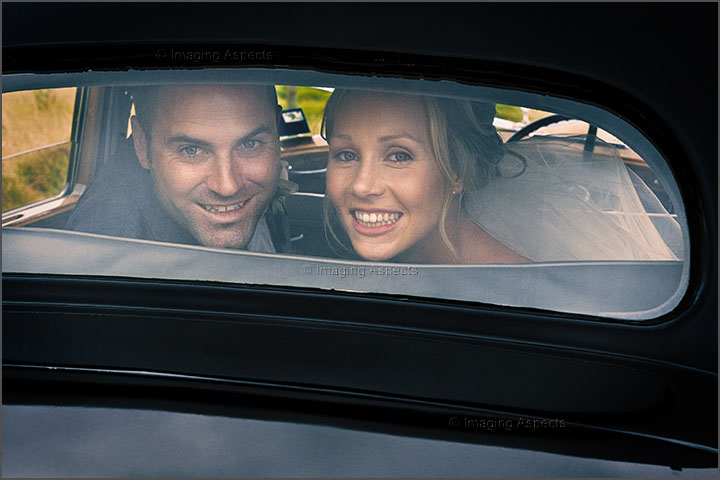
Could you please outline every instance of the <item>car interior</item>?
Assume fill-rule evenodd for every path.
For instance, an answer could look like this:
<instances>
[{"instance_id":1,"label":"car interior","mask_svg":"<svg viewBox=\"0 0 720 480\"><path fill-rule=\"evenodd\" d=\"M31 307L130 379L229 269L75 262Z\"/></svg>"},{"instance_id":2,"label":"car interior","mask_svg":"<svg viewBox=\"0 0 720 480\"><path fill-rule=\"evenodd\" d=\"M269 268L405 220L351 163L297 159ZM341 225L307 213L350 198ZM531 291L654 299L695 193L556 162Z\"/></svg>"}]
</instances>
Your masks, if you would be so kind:
<instances>
[{"instance_id":1,"label":"car interior","mask_svg":"<svg viewBox=\"0 0 720 480\"><path fill-rule=\"evenodd\" d=\"M302 125L283 123L280 131L282 159L288 163L288 178L299 186L296 193L287 198L286 206L290 223L291 252L295 254L339 259L339 253L328 240L323 221L323 199L325 192L325 174L327 167L327 142L318 134L312 135L306 121ZM125 138L132 106L132 98L129 87L89 87L82 90L76 100L77 121L83 123L82 146L77 171L71 172L67 182L87 185L106 159L110 157ZM31 210L3 216L3 226L29 226L41 228L63 228L79 195L75 192L64 192L59 195L68 199L59 206L54 205L41 211ZM666 190L651 167L640 157L622 144L616 144L617 151L623 156L626 166L642 179L663 204L668 213L674 214L674 207ZM549 115L523 127L520 131L502 134L508 143L518 142L546 126L572 119L563 115ZM596 137L597 127L588 124L586 151L593 153L596 146L589 141ZM594 152L601 157L602 153Z\"/></svg>"}]
</instances>

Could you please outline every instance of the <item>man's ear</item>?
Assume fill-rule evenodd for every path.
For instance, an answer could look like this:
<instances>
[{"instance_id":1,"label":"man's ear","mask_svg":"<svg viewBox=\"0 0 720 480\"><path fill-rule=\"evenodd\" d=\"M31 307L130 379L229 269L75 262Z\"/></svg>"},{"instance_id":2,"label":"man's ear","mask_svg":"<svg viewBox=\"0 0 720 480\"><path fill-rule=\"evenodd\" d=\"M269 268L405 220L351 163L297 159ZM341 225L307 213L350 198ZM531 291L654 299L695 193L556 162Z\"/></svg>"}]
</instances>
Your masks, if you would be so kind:
<instances>
[{"instance_id":1,"label":"man's ear","mask_svg":"<svg viewBox=\"0 0 720 480\"><path fill-rule=\"evenodd\" d=\"M136 155L141 166L145 169L149 169L150 164L148 155L149 147L146 136L139 123L136 116L132 116L131 119L132 134Z\"/></svg>"}]
</instances>

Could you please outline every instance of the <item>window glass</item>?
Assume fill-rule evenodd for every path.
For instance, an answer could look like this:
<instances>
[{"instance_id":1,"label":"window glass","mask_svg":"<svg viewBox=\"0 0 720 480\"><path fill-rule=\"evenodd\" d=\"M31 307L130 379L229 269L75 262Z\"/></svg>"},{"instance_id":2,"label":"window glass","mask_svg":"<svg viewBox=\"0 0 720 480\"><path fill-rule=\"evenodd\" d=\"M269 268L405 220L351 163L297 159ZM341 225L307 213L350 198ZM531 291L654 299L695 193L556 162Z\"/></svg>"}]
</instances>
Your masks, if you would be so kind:
<instances>
[{"instance_id":1,"label":"window glass","mask_svg":"<svg viewBox=\"0 0 720 480\"><path fill-rule=\"evenodd\" d=\"M2 193L3 212L52 197L60 193L66 184L70 151L70 143L76 88L63 88L59 89L46 89L7 93L3 94L2 105Z\"/></svg>"},{"instance_id":2,"label":"window glass","mask_svg":"<svg viewBox=\"0 0 720 480\"><path fill-rule=\"evenodd\" d=\"M294 75L284 72L272 81L205 81L144 85L140 82L104 86L104 99L89 116L104 119L111 134L99 140L98 171L64 223L64 231L15 230L8 237L14 250L3 249L3 264L11 271L47 271L285 285L434 298L641 320L658 317L678 304L687 285L690 248L683 204L665 160L640 133L609 112L577 102L495 89L404 80L358 79L324 74ZM36 105L48 90L16 93L18 105ZM53 178L52 172L42 172L33 178ZM51 251L65 251L62 260L52 256ZM69 90L52 91L58 99Z\"/></svg>"},{"instance_id":3,"label":"window glass","mask_svg":"<svg viewBox=\"0 0 720 480\"><path fill-rule=\"evenodd\" d=\"M306 118L310 129L310 133L315 134L319 134L325 105L331 93L331 89L289 86L282 85L276 87L278 98L278 102L285 110L301 108Z\"/></svg>"}]
</instances>

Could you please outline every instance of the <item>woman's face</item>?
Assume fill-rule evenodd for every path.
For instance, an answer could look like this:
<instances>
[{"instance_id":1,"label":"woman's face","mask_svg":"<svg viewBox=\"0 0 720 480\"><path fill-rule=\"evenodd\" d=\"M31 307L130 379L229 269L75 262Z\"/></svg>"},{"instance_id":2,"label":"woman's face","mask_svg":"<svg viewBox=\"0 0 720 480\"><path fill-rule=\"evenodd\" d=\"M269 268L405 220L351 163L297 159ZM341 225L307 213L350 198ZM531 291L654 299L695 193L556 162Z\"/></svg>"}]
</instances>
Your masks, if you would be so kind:
<instances>
[{"instance_id":1,"label":"woman's face","mask_svg":"<svg viewBox=\"0 0 720 480\"><path fill-rule=\"evenodd\" d=\"M330 153L327 174L327 192L357 253L368 260L387 260L402 254L404 260L418 262L427 261L427 254L442 244L438 227L446 186L444 177L437 165L430 141L428 119L419 100L411 97L387 94L349 93L338 109L329 143Z\"/></svg>"}]
</instances>

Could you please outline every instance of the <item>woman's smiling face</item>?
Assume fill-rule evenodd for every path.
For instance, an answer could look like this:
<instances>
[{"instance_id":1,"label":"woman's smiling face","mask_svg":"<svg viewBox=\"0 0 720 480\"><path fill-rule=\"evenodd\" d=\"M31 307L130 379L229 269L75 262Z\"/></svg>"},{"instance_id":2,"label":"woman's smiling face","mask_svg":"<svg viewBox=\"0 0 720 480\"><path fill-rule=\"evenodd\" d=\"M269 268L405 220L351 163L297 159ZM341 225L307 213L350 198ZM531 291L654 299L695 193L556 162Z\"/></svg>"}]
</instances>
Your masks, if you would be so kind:
<instances>
[{"instance_id":1,"label":"woman's smiling face","mask_svg":"<svg viewBox=\"0 0 720 480\"><path fill-rule=\"evenodd\" d=\"M337 110L329 140L329 159L327 175L327 193L357 253L367 260L385 260L400 256L407 261L422 262L439 245L443 245L438 227L446 188L445 179L436 162L430 138L427 114L418 98L400 95L352 92L347 94Z\"/></svg>"}]
</instances>

